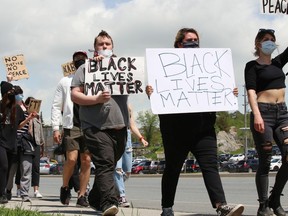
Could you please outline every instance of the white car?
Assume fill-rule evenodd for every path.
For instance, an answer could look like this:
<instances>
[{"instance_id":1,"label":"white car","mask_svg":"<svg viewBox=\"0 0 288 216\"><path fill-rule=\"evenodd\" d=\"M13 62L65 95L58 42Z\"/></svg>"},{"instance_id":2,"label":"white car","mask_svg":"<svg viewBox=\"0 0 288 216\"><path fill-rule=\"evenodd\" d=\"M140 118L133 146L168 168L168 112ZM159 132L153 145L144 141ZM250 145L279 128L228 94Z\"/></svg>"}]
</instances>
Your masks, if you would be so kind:
<instances>
[{"instance_id":1,"label":"white car","mask_svg":"<svg viewBox=\"0 0 288 216\"><path fill-rule=\"evenodd\" d=\"M280 168L282 164L282 159L280 158L275 158L271 160L270 167L270 171L278 171Z\"/></svg>"},{"instance_id":2,"label":"white car","mask_svg":"<svg viewBox=\"0 0 288 216\"><path fill-rule=\"evenodd\" d=\"M241 160L244 160L245 159L245 155L243 154L234 154L236 155L232 155L229 159L229 161L232 161L237 162Z\"/></svg>"},{"instance_id":3,"label":"white car","mask_svg":"<svg viewBox=\"0 0 288 216\"><path fill-rule=\"evenodd\" d=\"M40 160L40 174L50 174L50 165L51 167L50 163L45 160Z\"/></svg>"}]
</instances>

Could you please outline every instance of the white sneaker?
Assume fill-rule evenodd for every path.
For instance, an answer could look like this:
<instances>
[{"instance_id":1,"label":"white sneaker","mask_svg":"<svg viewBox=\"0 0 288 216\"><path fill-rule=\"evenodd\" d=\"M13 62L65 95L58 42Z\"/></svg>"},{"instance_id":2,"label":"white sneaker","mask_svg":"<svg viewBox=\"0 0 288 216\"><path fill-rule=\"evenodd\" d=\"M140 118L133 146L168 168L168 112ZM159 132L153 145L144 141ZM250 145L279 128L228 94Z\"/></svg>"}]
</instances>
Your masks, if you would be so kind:
<instances>
[{"instance_id":1,"label":"white sneaker","mask_svg":"<svg viewBox=\"0 0 288 216\"><path fill-rule=\"evenodd\" d=\"M17 198L20 198L21 196L20 188L19 190L18 188L16 194Z\"/></svg>"},{"instance_id":2,"label":"white sneaker","mask_svg":"<svg viewBox=\"0 0 288 216\"><path fill-rule=\"evenodd\" d=\"M37 191L34 192L34 197L37 198L42 198L43 197L41 193L37 190Z\"/></svg>"}]
</instances>

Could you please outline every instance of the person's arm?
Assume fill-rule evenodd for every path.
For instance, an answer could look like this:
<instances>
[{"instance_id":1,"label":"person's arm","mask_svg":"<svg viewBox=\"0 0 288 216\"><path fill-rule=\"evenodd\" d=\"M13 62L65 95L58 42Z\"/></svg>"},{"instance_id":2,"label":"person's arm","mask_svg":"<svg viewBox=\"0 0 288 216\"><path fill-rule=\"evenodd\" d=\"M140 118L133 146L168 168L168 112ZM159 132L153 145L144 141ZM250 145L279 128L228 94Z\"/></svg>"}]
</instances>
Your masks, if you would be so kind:
<instances>
[{"instance_id":1,"label":"person's arm","mask_svg":"<svg viewBox=\"0 0 288 216\"><path fill-rule=\"evenodd\" d=\"M254 126L255 130L261 133L264 133L264 122L262 118L261 114L258 107L256 91L252 89L249 89L247 92L249 104L250 104L250 108L252 109L252 112L254 116Z\"/></svg>"},{"instance_id":2,"label":"person's arm","mask_svg":"<svg viewBox=\"0 0 288 216\"><path fill-rule=\"evenodd\" d=\"M20 129L26 125L30 120L36 117L37 117L38 114L35 112L31 112L26 119L21 122L18 126L18 129Z\"/></svg>"},{"instance_id":3,"label":"person's arm","mask_svg":"<svg viewBox=\"0 0 288 216\"><path fill-rule=\"evenodd\" d=\"M139 130L135 122L133 115L132 109L130 105L128 105L129 112L130 116L130 127L131 131L134 135L138 137L139 141L142 142L143 146L145 147L149 145L149 144L142 135Z\"/></svg>"}]
</instances>

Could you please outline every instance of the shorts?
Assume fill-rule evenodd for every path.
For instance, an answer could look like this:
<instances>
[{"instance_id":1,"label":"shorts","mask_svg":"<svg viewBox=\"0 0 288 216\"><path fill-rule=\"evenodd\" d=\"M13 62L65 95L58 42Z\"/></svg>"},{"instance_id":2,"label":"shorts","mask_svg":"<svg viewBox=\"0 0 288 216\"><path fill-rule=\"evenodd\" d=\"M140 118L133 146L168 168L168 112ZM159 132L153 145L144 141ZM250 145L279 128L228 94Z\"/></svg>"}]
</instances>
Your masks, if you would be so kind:
<instances>
[{"instance_id":1,"label":"shorts","mask_svg":"<svg viewBox=\"0 0 288 216\"><path fill-rule=\"evenodd\" d=\"M64 132L63 143L65 147L66 151L68 151L79 150L81 154L82 153L89 151L84 141L84 138L82 130L79 128L74 126L72 129L64 129Z\"/></svg>"}]
</instances>

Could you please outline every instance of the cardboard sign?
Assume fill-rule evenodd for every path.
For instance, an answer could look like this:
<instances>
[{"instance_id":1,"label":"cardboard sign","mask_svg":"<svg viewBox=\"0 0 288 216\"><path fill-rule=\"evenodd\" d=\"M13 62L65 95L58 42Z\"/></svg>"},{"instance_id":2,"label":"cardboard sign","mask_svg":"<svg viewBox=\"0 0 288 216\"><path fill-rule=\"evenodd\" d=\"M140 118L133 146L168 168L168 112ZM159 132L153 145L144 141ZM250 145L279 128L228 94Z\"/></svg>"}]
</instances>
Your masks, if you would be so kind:
<instances>
[{"instance_id":1,"label":"cardboard sign","mask_svg":"<svg viewBox=\"0 0 288 216\"><path fill-rule=\"evenodd\" d=\"M29 75L27 69L25 65L24 56L23 54L18 54L20 55L11 56L7 56L3 57L3 60L6 68L7 74L8 75L13 77L12 81L13 80L18 80L26 78L29 78Z\"/></svg>"},{"instance_id":2,"label":"cardboard sign","mask_svg":"<svg viewBox=\"0 0 288 216\"><path fill-rule=\"evenodd\" d=\"M144 57L119 57L117 58L106 58L98 62L91 59L87 59L85 63L85 82L84 91L86 95L96 95L99 91L103 91L104 89L108 89L112 95L120 95L139 94L143 94L145 86L142 85L145 79L144 66Z\"/></svg>"},{"instance_id":3,"label":"cardboard sign","mask_svg":"<svg viewBox=\"0 0 288 216\"><path fill-rule=\"evenodd\" d=\"M288 1L286 0L260 0L261 8L261 13L268 14L283 14L288 15Z\"/></svg>"},{"instance_id":4,"label":"cardboard sign","mask_svg":"<svg viewBox=\"0 0 288 216\"><path fill-rule=\"evenodd\" d=\"M146 58L148 78L148 82L153 88L153 92L150 98L152 111L154 114L177 113L202 112L238 110L238 106L237 97L232 93L235 86L232 57L230 48L220 49L202 49L198 48L192 49L178 49L146 49Z\"/></svg>"},{"instance_id":5,"label":"cardboard sign","mask_svg":"<svg viewBox=\"0 0 288 216\"><path fill-rule=\"evenodd\" d=\"M76 69L73 62L71 61L72 62L68 62L66 63L61 65L63 73L64 76L68 76L75 73L76 71Z\"/></svg>"},{"instance_id":6,"label":"cardboard sign","mask_svg":"<svg viewBox=\"0 0 288 216\"><path fill-rule=\"evenodd\" d=\"M43 101L35 99L31 99L28 105L28 110L27 108L28 113L30 113L34 111L36 111L38 113L40 112L41 102Z\"/></svg>"}]
</instances>

